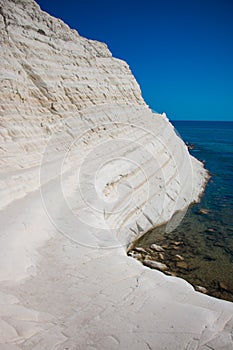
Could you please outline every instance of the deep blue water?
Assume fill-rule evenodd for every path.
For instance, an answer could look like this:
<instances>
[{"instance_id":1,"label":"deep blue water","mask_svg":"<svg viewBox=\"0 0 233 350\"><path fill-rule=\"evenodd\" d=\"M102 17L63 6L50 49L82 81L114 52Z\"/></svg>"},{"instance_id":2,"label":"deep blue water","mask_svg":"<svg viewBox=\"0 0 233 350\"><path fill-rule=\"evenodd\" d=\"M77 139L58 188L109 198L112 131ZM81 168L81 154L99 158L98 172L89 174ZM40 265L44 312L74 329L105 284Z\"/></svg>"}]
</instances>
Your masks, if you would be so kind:
<instances>
[{"instance_id":1,"label":"deep blue water","mask_svg":"<svg viewBox=\"0 0 233 350\"><path fill-rule=\"evenodd\" d=\"M165 262L169 268L170 272L185 279L195 286L200 286L205 287L210 295L228 300L233 302L233 122L175 121L171 124L173 124L177 132L188 145L192 145L190 153L201 161L203 161L211 176L200 202L191 206L188 210L182 222L171 232L167 232L166 225L156 228L147 233L135 243L135 246L140 246L144 248L151 259L158 261ZM162 256L151 251L150 247L153 242L163 247L165 252ZM183 257L184 266L178 266L176 259L177 253ZM140 259L143 263L144 256ZM204 208L206 213L202 214Z\"/></svg>"}]
</instances>

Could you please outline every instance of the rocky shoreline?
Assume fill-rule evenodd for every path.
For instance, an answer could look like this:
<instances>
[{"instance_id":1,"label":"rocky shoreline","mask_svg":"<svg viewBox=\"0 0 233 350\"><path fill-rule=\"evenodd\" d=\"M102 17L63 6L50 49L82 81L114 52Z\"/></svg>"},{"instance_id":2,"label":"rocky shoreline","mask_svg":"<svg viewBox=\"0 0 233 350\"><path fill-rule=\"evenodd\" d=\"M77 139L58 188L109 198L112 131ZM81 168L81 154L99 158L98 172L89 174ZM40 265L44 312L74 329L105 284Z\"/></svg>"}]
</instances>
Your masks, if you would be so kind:
<instances>
[{"instance_id":1,"label":"rocky shoreline","mask_svg":"<svg viewBox=\"0 0 233 350\"><path fill-rule=\"evenodd\" d=\"M199 274L199 267L193 260L193 255L199 255L199 259L209 263L214 262L217 260L215 256L207 253L201 255L196 245L185 240L185 236L181 241L176 229L176 234L170 233L166 233L166 225L162 225L150 231L135 241L128 252L128 255L138 260L145 266L161 271L167 275L180 277L192 284L195 290L202 293L229 301L233 301L233 289L230 283L220 279L214 279L208 283ZM223 247L224 244L218 238L219 234L215 228L210 228L205 231L207 244L210 242L216 247L227 249ZM206 209L202 208L197 211L197 215L206 215L210 212ZM206 274L210 273L207 269Z\"/></svg>"}]
</instances>

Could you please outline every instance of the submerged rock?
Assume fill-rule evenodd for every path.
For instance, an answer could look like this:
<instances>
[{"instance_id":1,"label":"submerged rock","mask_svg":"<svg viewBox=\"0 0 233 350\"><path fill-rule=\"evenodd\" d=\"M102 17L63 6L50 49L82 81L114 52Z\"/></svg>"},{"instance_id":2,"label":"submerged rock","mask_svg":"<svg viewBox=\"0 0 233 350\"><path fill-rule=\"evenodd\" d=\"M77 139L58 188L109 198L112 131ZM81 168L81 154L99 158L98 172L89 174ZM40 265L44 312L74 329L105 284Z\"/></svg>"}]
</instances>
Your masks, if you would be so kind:
<instances>
[{"instance_id":1,"label":"submerged rock","mask_svg":"<svg viewBox=\"0 0 233 350\"><path fill-rule=\"evenodd\" d=\"M201 286L196 285L194 286L196 291L206 294L207 293L207 289L206 288Z\"/></svg>"},{"instance_id":2,"label":"submerged rock","mask_svg":"<svg viewBox=\"0 0 233 350\"><path fill-rule=\"evenodd\" d=\"M220 241L216 241L215 243L214 241L214 246L220 247L223 248L225 247L225 243Z\"/></svg>"},{"instance_id":3,"label":"submerged rock","mask_svg":"<svg viewBox=\"0 0 233 350\"><path fill-rule=\"evenodd\" d=\"M176 264L177 267L180 268L184 269L188 269L188 264L186 262L182 261L178 261Z\"/></svg>"},{"instance_id":4,"label":"submerged rock","mask_svg":"<svg viewBox=\"0 0 233 350\"><path fill-rule=\"evenodd\" d=\"M164 261L165 257L163 253L159 253L159 257L162 261L163 259Z\"/></svg>"},{"instance_id":5,"label":"submerged rock","mask_svg":"<svg viewBox=\"0 0 233 350\"><path fill-rule=\"evenodd\" d=\"M147 253L145 249L141 247L135 247L134 250L140 253Z\"/></svg>"},{"instance_id":6,"label":"submerged rock","mask_svg":"<svg viewBox=\"0 0 233 350\"><path fill-rule=\"evenodd\" d=\"M227 284L225 282L221 282L221 281L217 284L219 284L219 289L230 293L233 293L233 289Z\"/></svg>"},{"instance_id":7,"label":"submerged rock","mask_svg":"<svg viewBox=\"0 0 233 350\"><path fill-rule=\"evenodd\" d=\"M217 259L214 257L209 255L205 255L203 258L204 260L209 261L214 261Z\"/></svg>"},{"instance_id":8,"label":"submerged rock","mask_svg":"<svg viewBox=\"0 0 233 350\"><path fill-rule=\"evenodd\" d=\"M216 229L212 228L209 228L205 231L210 232L216 232Z\"/></svg>"},{"instance_id":9,"label":"submerged rock","mask_svg":"<svg viewBox=\"0 0 233 350\"><path fill-rule=\"evenodd\" d=\"M175 256L176 260L183 261L184 261L184 259L181 255L177 254Z\"/></svg>"},{"instance_id":10,"label":"submerged rock","mask_svg":"<svg viewBox=\"0 0 233 350\"><path fill-rule=\"evenodd\" d=\"M161 270L159 271L164 271L168 270L168 269L167 265L163 264L163 263L151 260L145 259L143 262L144 265L151 268Z\"/></svg>"},{"instance_id":11,"label":"submerged rock","mask_svg":"<svg viewBox=\"0 0 233 350\"><path fill-rule=\"evenodd\" d=\"M181 249L180 248L179 246L173 246L172 249L177 250Z\"/></svg>"},{"instance_id":12,"label":"submerged rock","mask_svg":"<svg viewBox=\"0 0 233 350\"><path fill-rule=\"evenodd\" d=\"M141 254L134 251L130 251L128 254L128 256L130 256L137 259L141 259L142 257L142 255Z\"/></svg>"},{"instance_id":13,"label":"submerged rock","mask_svg":"<svg viewBox=\"0 0 233 350\"><path fill-rule=\"evenodd\" d=\"M152 244L150 247L151 249L157 252L164 252L164 251L163 247L160 246L156 244Z\"/></svg>"},{"instance_id":14,"label":"submerged rock","mask_svg":"<svg viewBox=\"0 0 233 350\"><path fill-rule=\"evenodd\" d=\"M204 215L208 214L209 212L209 210L207 209L202 208L199 210L199 214Z\"/></svg>"},{"instance_id":15,"label":"submerged rock","mask_svg":"<svg viewBox=\"0 0 233 350\"><path fill-rule=\"evenodd\" d=\"M193 150L195 147L195 145L193 143L185 142L189 150Z\"/></svg>"},{"instance_id":16,"label":"submerged rock","mask_svg":"<svg viewBox=\"0 0 233 350\"><path fill-rule=\"evenodd\" d=\"M177 241L176 241L172 243L176 246L179 246L183 244L183 242Z\"/></svg>"}]
</instances>

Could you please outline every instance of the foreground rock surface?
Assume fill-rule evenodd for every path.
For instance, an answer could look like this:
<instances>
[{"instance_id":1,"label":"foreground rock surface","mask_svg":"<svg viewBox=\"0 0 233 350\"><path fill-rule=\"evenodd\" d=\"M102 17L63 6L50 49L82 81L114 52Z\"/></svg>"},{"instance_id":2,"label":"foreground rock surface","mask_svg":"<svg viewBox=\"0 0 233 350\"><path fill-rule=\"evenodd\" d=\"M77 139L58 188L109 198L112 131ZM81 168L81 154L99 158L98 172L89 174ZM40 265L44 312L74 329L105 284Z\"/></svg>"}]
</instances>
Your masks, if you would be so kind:
<instances>
[{"instance_id":1,"label":"foreground rock surface","mask_svg":"<svg viewBox=\"0 0 233 350\"><path fill-rule=\"evenodd\" d=\"M147 268L126 255L126 247L133 239L154 226L169 219L176 210L185 208L188 204L197 199L203 188L206 176L203 166L188 154L187 148L176 134L166 117L151 112L142 99L139 87L126 63L112 57L106 45L83 38L60 21L41 11L33 0L0 0L1 63L1 215L0 258L0 349L44 350L85 349L172 349L232 349L233 305L198 293L184 281Z\"/></svg>"}]
</instances>

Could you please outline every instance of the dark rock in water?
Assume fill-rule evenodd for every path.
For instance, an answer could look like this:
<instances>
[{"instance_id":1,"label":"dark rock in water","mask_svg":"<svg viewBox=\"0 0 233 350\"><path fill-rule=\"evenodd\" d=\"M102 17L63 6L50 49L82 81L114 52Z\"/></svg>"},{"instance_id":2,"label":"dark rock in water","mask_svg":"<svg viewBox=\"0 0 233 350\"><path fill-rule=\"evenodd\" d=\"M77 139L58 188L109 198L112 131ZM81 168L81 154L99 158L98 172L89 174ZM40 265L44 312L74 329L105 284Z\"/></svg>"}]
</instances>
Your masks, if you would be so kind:
<instances>
[{"instance_id":1,"label":"dark rock in water","mask_svg":"<svg viewBox=\"0 0 233 350\"><path fill-rule=\"evenodd\" d=\"M217 238L211 235L206 237L208 240L215 241L216 239Z\"/></svg>"},{"instance_id":2,"label":"dark rock in water","mask_svg":"<svg viewBox=\"0 0 233 350\"><path fill-rule=\"evenodd\" d=\"M168 270L168 269L167 265L163 264L163 263L151 260L149 260L145 259L143 262L144 265L151 268L161 270L159 271L164 271Z\"/></svg>"},{"instance_id":3,"label":"dark rock in water","mask_svg":"<svg viewBox=\"0 0 233 350\"><path fill-rule=\"evenodd\" d=\"M177 267L180 268L184 269L188 269L188 264L186 262L182 261L178 261L176 264Z\"/></svg>"},{"instance_id":4,"label":"dark rock in water","mask_svg":"<svg viewBox=\"0 0 233 350\"><path fill-rule=\"evenodd\" d=\"M233 255L233 250L230 248L225 246L224 249L226 253L231 255L232 257Z\"/></svg>"},{"instance_id":5,"label":"dark rock in water","mask_svg":"<svg viewBox=\"0 0 233 350\"><path fill-rule=\"evenodd\" d=\"M130 256L137 259L141 259L142 257L141 253L139 253L135 251L130 251L128 254L128 256Z\"/></svg>"},{"instance_id":6,"label":"dark rock in water","mask_svg":"<svg viewBox=\"0 0 233 350\"><path fill-rule=\"evenodd\" d=\"M223 247L224 249L225 243L224 242L216 241L215 243L214 241L214 246L221 247Z\"/></svg>"},{"instance_id":7,"label":"dark rock in water","mask_svg":"<svg viewBox=\"0 0 233 350\"><path fill-rule=\"evenodd\" d=\"M195 145L191 143L186 142L186 145L189 150L193 150L195 147Z\"/></svg>"},{"instance_id":8,"label":"dark rock in water","mask_svg":"<svg viewBox=\"0 0 233 350\"><path fill-rule=\"evenodd\" d=\"M164 252L164 249L160 246L156 244L152 244L150 247L151 249L157 252Z\"/></svg>"},{"instance_id":9,"label":"dark rock in water","mask_svg":"<svg viewBox=\"0 0 233 350\"><path fill-rule=\"evenodd\" d=\"M219 285L219 289L223 291L230 292L228 293L233 293L233 289L228 285L224 282L219 282L218 285Z\"/></svg>"},{"instance_id":10,"label":"dark rock in water","mask_svg":"<svg viewBox=\"0 0 233 350\"><path fill-rule=\"evenodd\" d=\"M203 258L204 260L209 261L214 261L217 259L209 255L205 255Z\"/></svg>"},{"instance_id":11,"label":"dark rock in water","mask_svg":"<svg viewBox=\"0 0 233 350\"><path fill-rule=\"evenodd\" d=\"M169 249L170 248L168 244L163 244L161 245L164 250Z\"/></svg>"}]
</instances>

